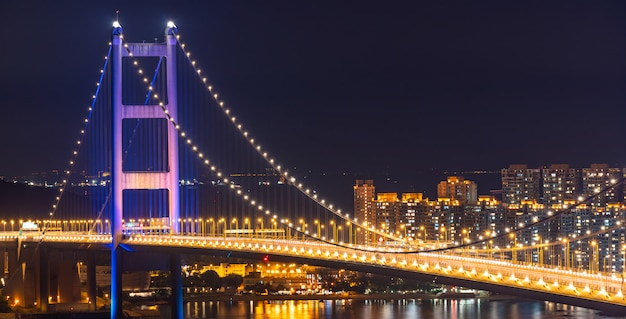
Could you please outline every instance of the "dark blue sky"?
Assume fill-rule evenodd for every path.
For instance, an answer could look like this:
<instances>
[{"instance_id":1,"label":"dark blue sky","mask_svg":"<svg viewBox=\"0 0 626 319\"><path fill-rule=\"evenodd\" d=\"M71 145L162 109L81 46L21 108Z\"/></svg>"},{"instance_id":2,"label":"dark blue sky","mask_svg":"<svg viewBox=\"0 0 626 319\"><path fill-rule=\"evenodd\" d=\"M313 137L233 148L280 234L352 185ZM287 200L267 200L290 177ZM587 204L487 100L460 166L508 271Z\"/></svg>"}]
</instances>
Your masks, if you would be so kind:
<instances>
[{"instance_id":1,"label":"dark blue sky","mask_svg":"<svg viewBox=\"0 0 626 319\"><path fill-rule=\"evenodd\" d=\"M162 40L165 23L171 19L177 24L183 41L219 93L253 134L281 161L304 171L357 172L364 176L387 172L395 174L442 169L476 169L497 170L514 162L537 166L563 162L579 168L599 161L622 166L626 157L623 124L626 114L626 5L618 1L496 1L471 4L467 1L258 1L109 1L95 4L87 1L11 1L3 4L3 43L0 55L0 106L3 113L0 131L0 174L9 176L64 167L94 91L117 9L127 40L134 42Z\"/></svg>"}]
</instances>

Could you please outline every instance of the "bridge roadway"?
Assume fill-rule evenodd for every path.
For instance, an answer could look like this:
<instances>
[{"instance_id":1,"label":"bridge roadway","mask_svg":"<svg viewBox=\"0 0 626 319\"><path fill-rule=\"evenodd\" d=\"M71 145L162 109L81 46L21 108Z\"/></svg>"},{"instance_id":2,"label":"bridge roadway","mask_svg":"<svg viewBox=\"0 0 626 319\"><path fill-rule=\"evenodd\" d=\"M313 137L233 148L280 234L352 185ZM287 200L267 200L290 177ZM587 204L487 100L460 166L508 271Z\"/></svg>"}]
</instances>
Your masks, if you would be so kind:
<instances>
[{"instance_id":1,"label":"bridge roadway","mask_svg":"<svg viewBox=\"0 0 626 319\"><path fill-rule=\"evenodd\" d=\"M529 298L556 302L596 309L613 314L626 314L626 300L622 292L624 281L621 275L592 274L584 272L532 265L515 264L508 261L483 259L442 253L407 253L398 248L375 249L366 246L344 247L312 240L296 240L248 237L212 237L165 235L136 235L126 235L123 244L129 251L192 254L220 255L261 260L263 256L269 255L271 261L294 262L327 267L354 270L450 285L455 285ZM77 232L49 233L43 237L37 233L20 235L16 232L0 232L0 241L21 242L42 242L54 246L62 246L68 249L110 249L111 236L89 234Z\"/></svg>"}]
</instances>

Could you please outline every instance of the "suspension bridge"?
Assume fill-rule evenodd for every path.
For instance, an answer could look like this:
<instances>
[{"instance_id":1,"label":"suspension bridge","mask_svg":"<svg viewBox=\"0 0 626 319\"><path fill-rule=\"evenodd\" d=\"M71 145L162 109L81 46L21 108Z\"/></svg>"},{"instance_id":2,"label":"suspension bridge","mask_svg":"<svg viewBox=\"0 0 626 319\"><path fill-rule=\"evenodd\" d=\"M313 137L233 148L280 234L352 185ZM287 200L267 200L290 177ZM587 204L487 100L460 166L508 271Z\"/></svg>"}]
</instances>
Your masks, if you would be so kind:
<instances>
[{"instance_id":1,"label":"suspension bridge","mask_svg":"<svg viewBox=\"0 0 626 319\"><path fill-rule=\"evenodd\" d=\"M51 251L86 252L88 269L87 304L95 311L96 290L94 282L95 254L110 253L111 277L111 318L122 318L122 273L133 263L147 269L167 269L171 271L172 301L172 318L182 318L181 254L214 254L253 259L269 256L274 260L361 271L478 289L587 307L618 314L626 313L626 300L623 295L625 254L622 207L589 208L597 197L621 184L624 180L616 180L593 196L582 198L546 215L487 232L481 229L471 228L445 233L455 227L441 220L437 228L445 232L428 234L426 228L403 221L403 232L392 231L337 208L319 192L308 186L260 144L218 93L182 41L176 25L168 22L163 43L132 43L126 41L121 25L116 22L92 100L88 106L55 202L46 218L30 221L36 232L3 222L0 238L5 256L2 262L8 282L5 292L14 305L38 307L45 312L53 304L76 298L62 288L63 270L58 270L56 287L51 283ZM576 229L564 234L558 233L563 217L579 216L589 211L594 222L578 223ZM418 231L407 234L409 227Z\"/></svg>"}]
</instances>

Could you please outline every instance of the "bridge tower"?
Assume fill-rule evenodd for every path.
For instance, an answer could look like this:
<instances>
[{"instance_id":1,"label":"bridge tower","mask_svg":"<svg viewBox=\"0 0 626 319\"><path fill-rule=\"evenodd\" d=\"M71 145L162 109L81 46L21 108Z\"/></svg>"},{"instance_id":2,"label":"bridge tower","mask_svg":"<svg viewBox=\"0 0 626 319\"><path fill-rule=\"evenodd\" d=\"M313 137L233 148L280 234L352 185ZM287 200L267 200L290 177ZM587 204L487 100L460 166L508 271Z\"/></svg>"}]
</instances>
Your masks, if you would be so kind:
<instances>
[{"instance_id":1,"label":"bridge tower","mask_svg":"<svg viewBox=\"0 0 626 319\"><path fill-rule=\"evenodd\" d=\"M122 318L122 252L121 241L123 237L122 224L124 217L124 190L157 190L167 192L167 209L171 233L179 233L178 221L180 214L178 139L177 131L169 122L160 105L134 105L124 104L123 93L125 76L123 59L133 57L153 57L164 58L166 79L165 90L167 97L164 107L172 118L177 119L177 78L176 73L177 27L170 21L165 30L165 43L123 43L122 26L115 21L112 32L111 77L112 142L111 195L112 212L111 217L112 247L111 290L111 318ZM126 170L124 166L124 143L123 138L124 120L144 120L156 119L166 124L156 128L168 131L157 135L167 136L166 149L160 162L165 164L158 170ZM182 292L179 256L172 256L169 261L173 279L172 288L172 317L178 317L178 313L182 314ZM154 135L154 145L158 144Z\"/></svg>"}]
</instances>

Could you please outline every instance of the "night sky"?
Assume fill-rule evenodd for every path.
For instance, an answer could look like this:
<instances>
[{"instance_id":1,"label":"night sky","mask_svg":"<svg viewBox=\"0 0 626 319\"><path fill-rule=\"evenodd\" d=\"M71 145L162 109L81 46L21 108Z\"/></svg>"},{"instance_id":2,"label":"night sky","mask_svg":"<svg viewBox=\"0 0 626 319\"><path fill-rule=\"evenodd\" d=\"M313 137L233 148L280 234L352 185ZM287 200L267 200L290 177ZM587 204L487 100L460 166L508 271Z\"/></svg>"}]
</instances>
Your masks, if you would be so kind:
<instances>
[{"instance_id":1,"label":"night sky","mask_svg":"<svg viewBox=\"0 0 626 319\"><path fill-rule=\"evenodd\" d=\"M12 1L3 3L3 30L0 57L0 175L10 176L65 168L96 85L117 10L128 42L161 41L167 20L177 23L182 41L230 108L277 159L300 172L356 173L360 176L399 175L432 170L498 170L516 162L535 167L563 162L579 168L593 163L626 164L626 150L623 123L626 118L626 3L598 1L496 1L473 4L465 1L107 1Z\"/></svg>"}]
</instances>

